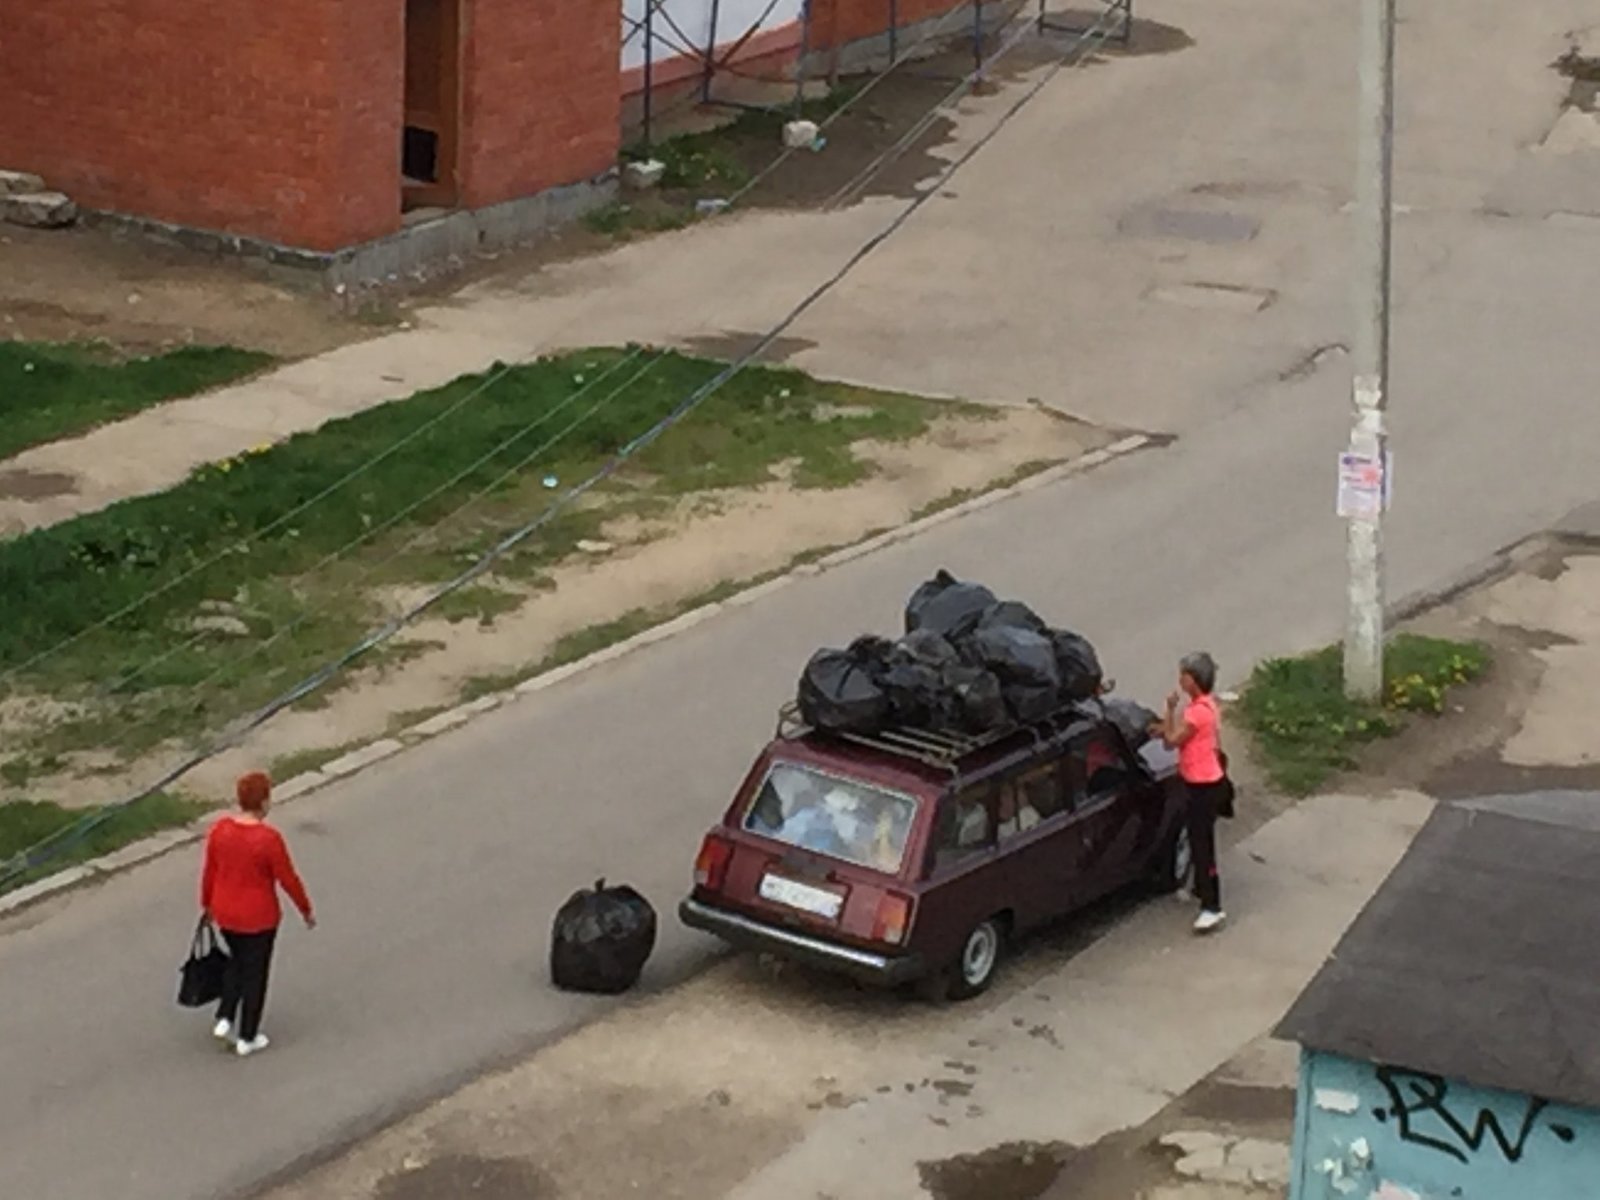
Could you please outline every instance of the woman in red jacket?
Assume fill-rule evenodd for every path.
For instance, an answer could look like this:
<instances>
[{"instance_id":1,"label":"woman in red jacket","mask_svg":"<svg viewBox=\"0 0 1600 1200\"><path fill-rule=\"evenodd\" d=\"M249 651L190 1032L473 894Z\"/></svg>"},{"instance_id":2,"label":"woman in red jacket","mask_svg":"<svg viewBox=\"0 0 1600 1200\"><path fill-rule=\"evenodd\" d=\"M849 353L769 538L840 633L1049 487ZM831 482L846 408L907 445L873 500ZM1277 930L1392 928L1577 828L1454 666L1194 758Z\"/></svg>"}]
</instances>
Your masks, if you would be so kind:
<instances>
[{"instance_id":1,"label":"woman in red jacket","mask_svg":"<svg viewBox=\"0 0 1600 1200\"><path fill-rule=\"evenodd\" d=\"M310 899L294 867L282 835L264 822L270 806L270 780L264 772L252 772L239 778L236 788L239 812L219 818L207 837L201 888L201 908L222 933L230 958L214 1033L218 1039L233 1042L240 1058L267 1048L268 1039L259 1032L275 938L281 918L277 889L281 886L299 910L309 930L316 924Z\"/></svg>"}]
</instances>

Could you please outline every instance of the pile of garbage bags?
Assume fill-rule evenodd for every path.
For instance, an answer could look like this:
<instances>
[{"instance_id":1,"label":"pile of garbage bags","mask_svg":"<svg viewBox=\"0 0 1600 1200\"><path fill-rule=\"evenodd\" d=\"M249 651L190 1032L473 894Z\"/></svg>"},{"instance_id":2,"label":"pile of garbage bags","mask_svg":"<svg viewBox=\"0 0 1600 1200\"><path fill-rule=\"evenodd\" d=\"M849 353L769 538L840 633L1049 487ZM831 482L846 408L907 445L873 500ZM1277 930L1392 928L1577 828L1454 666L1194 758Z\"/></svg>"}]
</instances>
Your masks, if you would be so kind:
<instances>
[{"instance_id":1,"label":"pile of garbage bags","mask_svg":"<svg viewBox=\"0 0 1600 1200\"><path fill-rule=\"evenodd\" d=\"M979 734L1016 724L1040 720L1072 702L1088 699L1100 692L1102 674L1095 648L1081 635L1051 627L1023 603L1001 600L985 586L960 581L943 569L916 589L905 607L905 634L897 642L873 635L859 638L844 649L823 649L812 657L801 676L798 698L802 718L815 728L869 734L896 726Z\"/></svg>"}]
</instances>

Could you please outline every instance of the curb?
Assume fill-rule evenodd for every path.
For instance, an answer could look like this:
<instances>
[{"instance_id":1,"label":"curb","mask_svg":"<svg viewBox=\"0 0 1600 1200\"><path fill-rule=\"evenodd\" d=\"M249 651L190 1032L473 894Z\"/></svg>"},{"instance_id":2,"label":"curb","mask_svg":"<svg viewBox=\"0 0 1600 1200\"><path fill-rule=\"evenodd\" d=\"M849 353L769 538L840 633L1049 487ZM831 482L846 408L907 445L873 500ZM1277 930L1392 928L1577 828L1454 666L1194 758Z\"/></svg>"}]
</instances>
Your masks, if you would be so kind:
<instances>
[{"instance_id":1,"label":"curb","mask_svg":"<svg viewBox=\"0 0 1600 1200\"><path fill-rule=\"evenodd\" d=\"M703 605L576 661L532 676L510 688L453 707L408 728L373 739L315 770L308 771L274 786L274 804L282 805L350 777L409 748L459 728L482 715L695 628L723 612L753 605L800 579L810 578L1004 501L1090 471L1144 449L1170 444L1172 438L1132 433L1070 461L1039 472L1006 487L993 490L791 568L776 577L744 589L724 600ZM76 865L0 897L0 919L84 883L102 880L202 840L211 824L210 816L182 828L169 830L131 844L107 856Z\"/></svg>"}]
</instances>

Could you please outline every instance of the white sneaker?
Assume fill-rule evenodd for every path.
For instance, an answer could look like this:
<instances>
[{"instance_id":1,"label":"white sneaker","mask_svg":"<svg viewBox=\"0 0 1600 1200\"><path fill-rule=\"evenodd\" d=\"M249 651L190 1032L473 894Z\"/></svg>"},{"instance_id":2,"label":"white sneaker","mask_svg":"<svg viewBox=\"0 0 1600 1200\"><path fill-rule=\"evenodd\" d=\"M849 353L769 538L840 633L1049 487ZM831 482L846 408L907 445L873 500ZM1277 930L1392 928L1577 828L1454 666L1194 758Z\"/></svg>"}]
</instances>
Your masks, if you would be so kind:
<instances>
[{"instance_id":1,"label":"white sneaker","mask_svg":"<svg viewBox=\"0 0 1600 1200\"><path fill-rule=\"evenodd\" d=\"M1194 932L1198 934L1205 934L1213 932L1222 926L1226 920L1226 914L1220 911L1204 910L1199 915L1193 925Z\"/></svg>"},{"instance_id":2,"label":"white sneaker","mask_svg":"<svg viewBox=\"0 0 1600 1200\"><path fill-rule=\"evenodd\" d=\"M1174 899L1179 903L1187 905L1192 905L1197 899L1193 891L1188 886L1184 886L1177 889L1173 894Z\"/></svg>"},{"instance_id":3,"label":"white sneaker","mask_svg":"<svg viewBox=\"0 0 1600 1200\"><path fill-rule=\"evenodd\" d=\"M242 1040L237 1042L235 1048L236 1054L242 1058L264 1050L269 1046L269 1039L264 1035L258 1034L255 1038L247 1042Z\"/></svg>"},{"instance_id":4,"label":"white sneaker","mask_svg":"<svg viewBox=\"0 0 1600 1200\"><path fill-rule=\"evenodd\" d=\"M219 1019L214 1026L212 1032L215 1038L222 1041L234 1041L234 1031L232 1022L224 1019Z\"/></svg>"}]
</instances>

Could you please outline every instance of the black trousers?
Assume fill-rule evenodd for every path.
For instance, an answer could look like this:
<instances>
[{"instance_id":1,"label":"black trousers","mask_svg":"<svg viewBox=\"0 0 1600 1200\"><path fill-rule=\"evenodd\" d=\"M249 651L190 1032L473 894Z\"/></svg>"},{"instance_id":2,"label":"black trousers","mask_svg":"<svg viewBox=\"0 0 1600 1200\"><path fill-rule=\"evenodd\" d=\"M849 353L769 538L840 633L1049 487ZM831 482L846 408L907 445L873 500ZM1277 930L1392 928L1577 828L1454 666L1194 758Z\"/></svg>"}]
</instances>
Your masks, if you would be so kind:
<instances>
[{"instance_id":1,"label":"black trousers","mask_svg":"<svg viewBox=\"0 0 1600 1200\"><path fill-rule=\"evenodd\" d=\"M1204 910L1221 912L1220 882L1217 864L1215 829L1219 795L1223 784L1186 784L1187 802L1187 822L1193 866L1194 890Z\"/></svg>"},{"instance_id":2,"label":"black trousers","mask_svg":"<svg viewBox=\"0 0 1600 1200\"><path fill-rule=\"evenodd\" d=\"M224 989L217 1015L219 1020L236 1021L235 1029L240 1040L253 1040L258 1034L265 1003L270 966L277 930L254 933L240 933L225 929L221 931L230 955L229 965L224 978Z\"/></svg>"}]
</instances>

